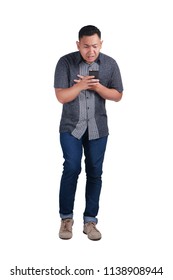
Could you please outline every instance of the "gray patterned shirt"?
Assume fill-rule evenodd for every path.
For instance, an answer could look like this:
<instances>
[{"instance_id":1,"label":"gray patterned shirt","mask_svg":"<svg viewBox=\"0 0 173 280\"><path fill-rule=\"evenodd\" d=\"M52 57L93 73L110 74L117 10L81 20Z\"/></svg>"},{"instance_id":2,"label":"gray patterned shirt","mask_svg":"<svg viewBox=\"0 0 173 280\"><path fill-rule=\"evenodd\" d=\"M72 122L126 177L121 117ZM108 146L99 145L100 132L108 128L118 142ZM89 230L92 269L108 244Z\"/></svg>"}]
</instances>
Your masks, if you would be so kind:
<instances>
[{"instance_id":1,"label":"gray patterned shirt","mask_svg":"<svg viewBox=\"0 0 173 280\"><path fill-rule=\"evenodd\" d=\"M98 94L93 91L89 90L84 90L80 92L77 98L70 102L64 104L63 107L60 125L60 132L69 132L76 138L80 139L87 129L88 129L89 140L97 139L108 135L107 115L105 105L105 100ZM77 79L78 74L85 76L89 74L89 70L99 70L99 79L101 84L109 88L114 88L120 92L123 92L123 87L119 67L114 59L100 52L98 59L94 63L90 64L84 62L79 52L74 52L61 57L57 64L55 72L54 87L57 88L68 88L74 85L74 79Z\"/></svg>"}]
</instances>

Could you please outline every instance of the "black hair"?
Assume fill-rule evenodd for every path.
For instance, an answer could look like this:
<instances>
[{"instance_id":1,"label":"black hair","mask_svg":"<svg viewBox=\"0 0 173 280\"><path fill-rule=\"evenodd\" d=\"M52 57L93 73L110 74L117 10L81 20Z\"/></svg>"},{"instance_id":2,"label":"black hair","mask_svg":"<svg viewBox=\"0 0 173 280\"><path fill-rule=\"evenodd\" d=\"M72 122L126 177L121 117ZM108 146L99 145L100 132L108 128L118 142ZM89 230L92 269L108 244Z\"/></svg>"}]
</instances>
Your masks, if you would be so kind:
<instances>
[{"instance_id":1,"label":"black hair","mask_svg":"<svg viewBox=\"0 0 173 280\"><path fill-rule=\"evenodd\" d=\"M84 36L93 36L91 35L97 34L100 39L101 39L101 34L100 30L96 27L92 25L88 25L83 27L79 30L78 38L80 39Z\"/></svg>"}]
</instances>

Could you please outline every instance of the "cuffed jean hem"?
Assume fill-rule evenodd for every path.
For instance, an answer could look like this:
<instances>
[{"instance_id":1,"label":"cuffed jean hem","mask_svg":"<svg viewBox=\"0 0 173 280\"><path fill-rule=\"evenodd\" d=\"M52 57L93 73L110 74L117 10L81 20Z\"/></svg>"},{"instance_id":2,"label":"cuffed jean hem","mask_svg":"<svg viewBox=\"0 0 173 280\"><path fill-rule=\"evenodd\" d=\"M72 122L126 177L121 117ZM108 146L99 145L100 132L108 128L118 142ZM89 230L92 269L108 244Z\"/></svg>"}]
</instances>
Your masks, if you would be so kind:
<instances>
[{"instance_id":1,"label":"cuffed jean hem","mask_svg":"<svg viewBox=\"0 0 173 280\"><path fill-rule=\"evenodd\" d=\"M73 214L66 214L68 215L62 214L60 212L60 218L63 219L73 219Z\"/></svg>"},{"instance_id":2,"label":"cuffed jean hem","mask_svg":"<svg viewBox=\"0 0 173 280\"><path fill-rule=\"evenodd\" d=\"M89 222L93 222L97 224L98 220L98 219L94 217L84 216L84 224Z\"/></svg>"}]
</instances>

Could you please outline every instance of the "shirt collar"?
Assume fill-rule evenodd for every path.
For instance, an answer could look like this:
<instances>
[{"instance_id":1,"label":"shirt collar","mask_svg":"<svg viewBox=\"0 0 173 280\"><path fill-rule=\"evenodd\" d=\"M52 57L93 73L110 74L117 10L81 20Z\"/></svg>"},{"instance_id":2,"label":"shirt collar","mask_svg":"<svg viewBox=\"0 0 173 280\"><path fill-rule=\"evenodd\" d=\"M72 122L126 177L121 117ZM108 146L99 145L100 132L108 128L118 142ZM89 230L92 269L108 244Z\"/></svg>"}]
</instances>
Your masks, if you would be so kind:
<instances>
[{"instance_id":1,"label":"shirt collar","mask_svg":"<svg viewBox=\"0 0 173 280\"><path fill-rule=\"evenodd\" d=\"M76 60L78 64L83 61L85 62L80 53L79 51L77 54ZM101 60L101 55L99 52L99 55L95 61L93 62L99 63Z\"/></svg>"}]
</instances>

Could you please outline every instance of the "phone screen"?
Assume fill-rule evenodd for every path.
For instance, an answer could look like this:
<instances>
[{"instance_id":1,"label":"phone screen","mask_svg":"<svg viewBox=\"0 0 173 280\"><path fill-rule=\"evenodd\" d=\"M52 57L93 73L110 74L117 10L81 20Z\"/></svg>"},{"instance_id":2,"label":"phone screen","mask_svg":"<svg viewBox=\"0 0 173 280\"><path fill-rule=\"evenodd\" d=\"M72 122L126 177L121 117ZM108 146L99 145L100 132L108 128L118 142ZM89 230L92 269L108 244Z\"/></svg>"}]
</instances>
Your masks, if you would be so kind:
<instances>
[{"instance_id":1,"label":"phone screen","mask_svg":"<svg viewBox=\"0 0 173 280\"><path fill-rule=\"evenodd\" d=\"M95 79L99 79L99 71L97 70L91 70L93 71L89 71L89 76L95 76Z\"/></svg>"}]
</instances>

